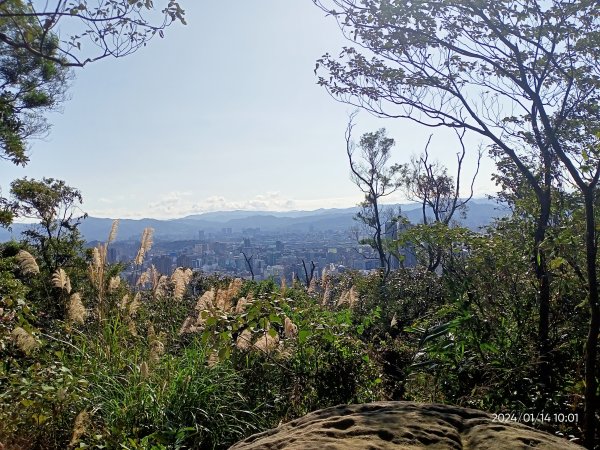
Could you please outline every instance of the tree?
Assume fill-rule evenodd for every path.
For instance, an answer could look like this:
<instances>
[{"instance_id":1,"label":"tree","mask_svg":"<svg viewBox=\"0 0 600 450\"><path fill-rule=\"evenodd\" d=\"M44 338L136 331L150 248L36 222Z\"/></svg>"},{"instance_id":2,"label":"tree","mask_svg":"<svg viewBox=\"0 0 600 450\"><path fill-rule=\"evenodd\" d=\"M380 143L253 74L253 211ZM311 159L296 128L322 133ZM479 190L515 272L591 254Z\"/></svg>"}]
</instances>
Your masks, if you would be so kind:
<instances>
[{"instance_id":1,"label":"tree","mask_svg":"<svg viewBox=\"0 0 600 450\"><path fill-rule=\"evenodd\" d=\"M24 178L15 180L11 184L11 193L13 198L8 204L9 208L17 216L39 220L39 226L35 226L25 231L24 235L38 248L45 266L51 274L59 268L63 267L75 256L79 246L80 236L77 228L83 219L87 217L86 213L78 214L79 206L82 202L81 192L69 186L64 181L46 178L40 181L32 179Z\"/></svg>"},{"instance_id":2,"label":"tree","mask_svg":"<svg viewBox=\"0 0 600 450\"><path fill-rule=\"evenodd\" d=\"M451 223L456 213L465 213L468 203L474 195L474 183L478 174L482 152L478 152L477 167L471 179L469 195L464 198L460 198L461 185L464 159L466 155L466 148L463 141L464 133L457 133L461 149L456 155L457 159L456 178L449 175L447 168L437 161L430 162L429 147L432 136L430 136L422 154L411 158L411 163L403 166L401 182L408 198L421 204L422 222L425 228L432 223L441 225L441 229L446 229ZM434 272L440 264L442 257L442 247L430 242L425 245L428 256L427 269Z\"/></svg>"},{"instance_id":3,"label":"tree","mask_svg":"<svg viewBox=\"0 0 600 450\"><path fill-rule=\"evenodd\" d=\"M311 260L310 262L311 266L310 271L310 275L308 270L304 259L302 259L302 264L305 276L305 280L306 288L309 290L314 277L314 273L316 269L316 264Z\"/></svg>"},{"instance_id":4,"label":"tree","mask_svg":"<svg viewBox=\"0 0 600 450\"><path fill-rule=\"evenodd\" d=\"M366 197L360 205L361 209L356 215L356 219L363 223L370 231L371 237L363 242L368 244L377 252L380 267L387 276L390 269L390 254L386 251L385 236L385 220L382 214L382 206L380 202L382 198L396 191L399 187L399 173L402 166L396 165L388 166L390 151L394 144L394 140L387 137L385 129L381 129L376 132L363 134L359 140L360 158L361 162L357 161L355 154L356 146L351 137L353 126L353 115L350 119L346 132L346 150L350 165L352 181L356 184Z\"/></svg>"},{"instance_id":5,"label":"tree","mask_svg":"<svg viewBox=\"0 0 600 450\"><path fill-rule=\"evenodd\" d=\"M243 250L242 252L241 252L244 258L249 271L251 275L251 280L254 280L255 276L254 274L254 270L252 260L254 256L255 255L251 255L249 258Z\"/></svg>"},{"instance_id":6,"label":"tree","mask_svg":"<svg viewBox=\"0 0 600 450\"><path fill-rule=\"evenodd\" d=\"M586 0L517 1L511 0L490 1L446 0L401 2L386 0L313 0L317 5L335 17L347 37L358 45L345 47L338 58L325 54L317 63L317 71L323 68L327 75L319 75L319 82L336 98L362 107L381 116L406 118L427 126L441 126L468 130L485 138L496 151L509 158L535 193L540 209L535 236L534 262L540 285L540 347L544 348L550 287L545 257L539 246L543 241L551 206L550 178L553 163L559 163L560 170L579 192L584 201L586 218L586 260L587 294L590 313L589 333L586 344L586 392L585 431L586 445L593 446L597 402L596 361L600 315L596 269L597 240L594 213L594 203L600 170L600 162L597 138L600 122L599 96L600 76L597 62L600 57L600 4ZM363 54L357 47L368 49Z\"/></svg>"},{"instance_id":7,"label":"tree","mask_svg":"<svg viewBox=\"0 0 600 450\"><path fill-rule=\"evenodd\" d=\"M0 42L12 48L26 51L34 55L62 65L82 67L89 63L108 57L122 57L128 55L145 46L150 39L157 34L163 36L164 29L177 20L185 25L184 12L176 0L165 0L160 2L165 6L160 10L155 8L153 0L99 0L95 2L84 0L73 2L58 0L43 2L32 0L0 0L0 23L8 28L0 31ZM61 29L65 38L59 39Z\"/></svg>"},{"instance_id":8,"label":"tree","mask_svg":"<svg viewBox=\"0 0 600 450\"><path fill-rule=\"evenodd\" d=\"M69 72L60 63L34 54L23 48L11 46L0 40L0 159L4 159L18 165L25 165L28 161L26 150L26 140L32 137L42 135L49 129L43 113L55 108L64 98ZM0 18L0 35L17 37L20 33L19 28L27 28L31 35L30 40L40 45L39 41L42 30L30 16L10 21ZM58 57L55 47L48 45L45 54ZM48 40L57 38L53 35L47 35ZM5 5L0 5L0 9Z\"/></svg>"},{"instance_id":9,"label":"tree","mask_svg":"<svg viewBox=\"0 0 600 450\"><path fill-rule=\"evenodd\" d=\"M27 153L27 139L45 134L50 128L43 114L55 108L63 101L69 74L68 68L75 66L81 67L89 63L109 56L120 57L128 55L145 45L157 32L162 38L164 29L176 20L185 23L184 12L175 0L169 0L159 14L155 9L152 0L103 0L90 4L85 0L74 2L59 0L44 3L32 0L0 0L0 158L18 165L25 165L29 160ZM9 209L7 199L0 195L0 226L10 226L16 211ZM70 30L69 38L61 40L61 23Z\"/></svg>"}]
</instances>

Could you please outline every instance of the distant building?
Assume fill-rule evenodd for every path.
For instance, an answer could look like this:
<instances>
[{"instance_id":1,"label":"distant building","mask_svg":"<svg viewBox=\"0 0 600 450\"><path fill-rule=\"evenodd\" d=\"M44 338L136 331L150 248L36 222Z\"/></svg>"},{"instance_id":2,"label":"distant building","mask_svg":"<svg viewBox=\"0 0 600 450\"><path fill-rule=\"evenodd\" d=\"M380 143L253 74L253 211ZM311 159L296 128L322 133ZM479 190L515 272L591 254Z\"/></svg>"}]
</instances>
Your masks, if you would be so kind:
<instances>
[{"instance_id":1,"label":"distant building","mask_svg":"<svg viewBox=\"0 0 600 450\"><path fill-rule=\"evenodd\" d=\"M265 270L264 269L264 274L265 278L272 277L274 277L277 281L283 274L284 276L285 268L283 265L274 265L272 266L267 266Z\"/></svg>"},{"instance_id":2,"label":"distant building","mask_svg":"<svg viewBox=\"0 0 600 450\"><path fill-rule=\"evenodd\" d=\"M414 247L411 243L406 245L397 247L397 251L391 255L390 264L390 268L393 270L402 267L415 267L417 263ZM397 240L399 234L406 230L406 229L412 225L397 221L385 222L385 238L389 240Z\"/></svg>"},{"instance_id":3,"label":"distant building","mask_svg":"<svg viewBox=\"0 0 600 450\"><path fill-rule=\"evenodd\" d=\"M180 267L189 268L193 267L193 261L191 257L190 256L181 254L177 257L176 262L177 267Z\"/></svg>"},{"instance_id":4,"label":"distant building","mask_svg":"<svg viewBox=\"0 0 600 450\"><path fill-rule=\"evenodd\" d=\"M108 263L113 264L119 261L119 253L117 249L113 247L109 247L107 253L107 259Z\"/></svg>"},{"instance_id":5,"label":"distant building","mask_svg":"<svg viewBox=\"0 0 600 450\"><path fill-rule=\"evenodd\" d=\"M173 259L171 256L164 255L160 256L156 256L152 258L152 263L161 274L168 275L172 273L174 268Z\"/></svg>"}]
</instances>

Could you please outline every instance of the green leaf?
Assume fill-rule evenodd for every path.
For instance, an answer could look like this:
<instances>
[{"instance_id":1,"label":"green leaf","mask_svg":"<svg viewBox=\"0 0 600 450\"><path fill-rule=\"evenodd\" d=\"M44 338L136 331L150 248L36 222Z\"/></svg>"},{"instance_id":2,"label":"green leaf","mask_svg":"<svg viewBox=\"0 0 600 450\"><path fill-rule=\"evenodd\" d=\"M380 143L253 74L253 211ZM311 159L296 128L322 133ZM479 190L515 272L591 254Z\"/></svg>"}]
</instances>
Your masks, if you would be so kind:
<instances>
[{"instance_id":1,"label":"green leaf","mask_svg":"<svg viewBox=\"0 0 600 450\"><path fill-rule=\"evenodd\" d=\"M311 336L312 333L308 330L302 329L304 330L300 330L298 334L298 340L300 344L301 344L305 343L307 339Z\"/></svg>"}]
</instances>

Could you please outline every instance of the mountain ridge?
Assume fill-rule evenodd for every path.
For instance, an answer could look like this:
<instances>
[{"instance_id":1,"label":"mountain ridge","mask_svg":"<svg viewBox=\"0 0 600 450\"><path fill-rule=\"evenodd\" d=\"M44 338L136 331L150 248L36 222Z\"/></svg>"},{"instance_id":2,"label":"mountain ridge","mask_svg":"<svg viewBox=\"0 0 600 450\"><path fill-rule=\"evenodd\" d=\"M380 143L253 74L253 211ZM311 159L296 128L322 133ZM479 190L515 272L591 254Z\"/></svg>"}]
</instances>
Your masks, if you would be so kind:
<instances>
[{"instance_id":1,"label":"mountain ridge","mask_svg":"<svg viewBox=\"0 0 600 450\"><path fill-rule=\"evenodd\" d=\"M198 239L200 231L215 233L231 228L231 233L258 228L264 232L277 232L344 231L356 224L354 217L359 207L348 208L322 208L311 211L245 211L241 210L229 211L219 211L190 215L173 219L155 219L151 218L135 219L120 219L117 240L138 239L145 227L153 227L155 238L161 240ZM466 219L459 220L462 225L475 230L490 223L493 219L507 214L498 203L483 199L476 199L470 201ZM114 218L89 217L81 223L80 230L86 241L105 241ZM421 206L415 203L402 205L384 205L385 208L401 208L402 214L415 224L421 220ZM0 241L20 238L21 232L33 224L13 224L11 233L4 229L0 229Z\"/></svg>"}]
</instances>

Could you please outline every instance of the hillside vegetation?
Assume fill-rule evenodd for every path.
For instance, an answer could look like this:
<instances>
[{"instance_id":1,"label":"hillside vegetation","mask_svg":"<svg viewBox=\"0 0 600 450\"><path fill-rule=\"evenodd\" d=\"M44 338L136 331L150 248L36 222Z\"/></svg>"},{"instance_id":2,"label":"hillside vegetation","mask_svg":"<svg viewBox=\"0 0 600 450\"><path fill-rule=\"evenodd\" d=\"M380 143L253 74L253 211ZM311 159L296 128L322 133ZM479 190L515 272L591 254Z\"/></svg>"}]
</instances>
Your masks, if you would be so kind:
<instances>
[{"instance_id":1,"label":"hillside vegetation","mask_svg":"<svg viewBox=\"0 0 600 450\"><path fill-rule=\"evenodd\" d=\"M552 255L553 285L549 384L540 382L537 331L536 279L529 259L532 223L524 212L496 223L483 235L460 228L411 228L419 256L426 260L425 248L436 242L442 253L441 271L428 271L422 266L390 272L384 283L381 273L328 276L307 286L297 280L292 286L206 276L181 267L168 277L143 264L152 243L152 230L144 230L135 264L134 280L120 279L121 267L106 264L106 250L117 234L116 221L105 244L84 252L75 227L51 247L33 239L3 244L0 275L0 443L11 449L118 448L141 449L225 448L242 438L326 406L389 399L448 403L498 412L544 412L548 418L534 425L567 438L579 438L584 384L582 358L586 330L585 287L578 265L580 249L570 244L579 232L577 205L561 216L546 250Z\"/></svg>"}]
</instances>

